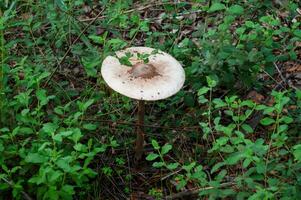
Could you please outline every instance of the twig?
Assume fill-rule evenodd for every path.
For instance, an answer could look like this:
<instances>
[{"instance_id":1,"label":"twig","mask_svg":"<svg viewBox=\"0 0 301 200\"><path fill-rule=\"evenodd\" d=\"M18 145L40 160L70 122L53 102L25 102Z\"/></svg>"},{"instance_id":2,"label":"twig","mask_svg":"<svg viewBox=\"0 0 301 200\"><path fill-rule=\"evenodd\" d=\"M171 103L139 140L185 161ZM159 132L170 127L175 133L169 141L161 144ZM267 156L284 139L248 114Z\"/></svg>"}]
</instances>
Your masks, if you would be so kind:
<instances>
[{"instance_id":1,"label":"twig","mask_svg":"<svg viewBox=\"0 0 301 200\"><path fill-rule=\"evenodd\" d=\"M298 89L288 80L286 79L285 78L280 70L278 66L274 61L273 64L278 72L280 76L280 77L284 83L285 83L290 87L296 90Z\"/></svg>"},{"instance_id":2,"label":"twig","mask_svg":"<svg viewBox=\"0 0 301 200\"><path fill-rule=\"evenodd\" d=\"M69 47L67 51L66 52L63 57L57 65L54 70L51 74L50 76L43 86L44 87L45 87L49 84L50 80L51 80L58 69L59 67L63 62L66 58L70 51L71 51L72 45L74 45L86 31L100 16L103 13L104 9L100 11L96 17L96 18L93 19L81 32L78 36L72 43Z\"/></svg>"},{"instance_id":3,"label":"twig","mask_svg":"<svg viewBox=\"0 0 301 200\"><path fill-rule=\"evenodd\" d=\"M171 195L165 197L166 200L176 199L181 198L187 196L195 195L202 191L214 189L216 187L210 186L209 187L193 189L191 189L181 192ZM235 185L235 183L231 182L227 182L229 183L224 183L220 184L219 188L220 187L226 187Z\"/></svg>"},{"instance_id":4,"label":"twig","mask_svg":"<svg viewBox=\"0 0 301 200\"><path fill-rule=\"evenodd\" d=\"M174 176L173 175L178 173L179 172L183 170L182 168L180 169L175 171L166 175L167 176L162 177L161 180L162 181L170 177L170 176Z\"/></svg>"}]
</instances>

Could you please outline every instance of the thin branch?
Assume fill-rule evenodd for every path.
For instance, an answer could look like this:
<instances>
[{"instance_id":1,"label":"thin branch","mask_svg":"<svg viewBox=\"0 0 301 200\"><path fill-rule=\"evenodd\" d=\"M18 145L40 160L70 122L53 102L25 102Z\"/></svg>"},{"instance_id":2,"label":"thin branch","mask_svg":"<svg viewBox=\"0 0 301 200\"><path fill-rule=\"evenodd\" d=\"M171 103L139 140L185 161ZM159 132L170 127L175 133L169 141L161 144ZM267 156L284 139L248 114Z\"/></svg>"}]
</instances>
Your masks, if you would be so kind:
<instances>
[{"instance_id":1,"label":"thin branch","mask_svg":"<svg viewBox=\"0 0 301 200\"><path fill-rule=\"evenodd\" d=\"M288 80L284 77L278 66L274 61L273 64L275 67L280 76L280 77L284 83L285 83L290 87L296 90L298 89Z\"/></svg>"}]
</instances>

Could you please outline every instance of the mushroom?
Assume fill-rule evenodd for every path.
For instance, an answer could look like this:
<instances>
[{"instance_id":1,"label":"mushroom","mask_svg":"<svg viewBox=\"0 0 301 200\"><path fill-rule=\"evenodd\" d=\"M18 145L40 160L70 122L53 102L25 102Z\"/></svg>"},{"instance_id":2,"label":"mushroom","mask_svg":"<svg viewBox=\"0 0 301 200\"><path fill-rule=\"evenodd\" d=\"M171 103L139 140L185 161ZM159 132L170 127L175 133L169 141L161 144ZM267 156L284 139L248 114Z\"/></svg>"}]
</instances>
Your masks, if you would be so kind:
<instances>
[{"instance_id":1,"label":"mushroom","mask_svg":"<svg viewBox=\"0 0 301 200\"><path fill-rule=\"evenodd\" d=\"M185 73L180 63L170 55L162 51L147 47L133 47L115 52L116 56L107 56L102 63L101 73L107 85L117 92L130 98L138 100L138 120L137 135L135 151L135 160L140 160L143 153L144 133L144 125L145 101L154 101L167 98L178 92L183 86L185 79ZM131 67L120 63L121 58L127 57ZM141 55L147 56L147 62L141 58Z\"/></svg>"}]
</instances>

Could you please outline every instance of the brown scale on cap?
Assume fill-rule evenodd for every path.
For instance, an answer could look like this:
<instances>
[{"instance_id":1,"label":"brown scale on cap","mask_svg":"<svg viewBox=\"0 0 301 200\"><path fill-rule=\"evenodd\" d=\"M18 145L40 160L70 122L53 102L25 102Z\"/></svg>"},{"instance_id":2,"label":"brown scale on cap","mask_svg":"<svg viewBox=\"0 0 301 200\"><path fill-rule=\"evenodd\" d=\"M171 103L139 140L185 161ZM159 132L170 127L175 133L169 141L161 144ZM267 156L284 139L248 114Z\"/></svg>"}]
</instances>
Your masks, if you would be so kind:
<instances>
[{"instance_id":1,"label":"brown scale on cap","mask_svg":"<svg viewBox=\"0 0 301 200\"><path fill-rule=\"evenodd\" d=\"M152 78L160 75L157 71L155 67L151 64L147 63L137 63L132 66L132 67L128 72L135 78L151 79Z\"/></svg>"}]
</instances>

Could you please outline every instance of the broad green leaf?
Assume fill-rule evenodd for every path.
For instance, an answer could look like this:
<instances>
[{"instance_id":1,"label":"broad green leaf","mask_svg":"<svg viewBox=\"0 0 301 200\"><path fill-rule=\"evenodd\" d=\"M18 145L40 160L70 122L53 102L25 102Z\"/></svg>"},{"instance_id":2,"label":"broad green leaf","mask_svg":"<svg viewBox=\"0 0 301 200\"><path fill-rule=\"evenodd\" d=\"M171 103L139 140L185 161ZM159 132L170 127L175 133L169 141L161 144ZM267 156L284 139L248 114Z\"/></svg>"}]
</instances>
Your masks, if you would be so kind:
<instances>
[{"instance_id":1,"label":"broad green leaf","mask_svg":"<svg viewBox=\"0 0 301 200\"><path fill-rule=\"evenodd\" d=\"M161 152L161 154L164 155L168 153L172 148L172 145L168 144L166 144L162 147Z\"/></svg>"},{"instance_id":2,"label":"broad green leaf","mask_svg":"<svg viewBox=\"0 0 301 200\"><path fill-rule=\"evenodd\" d=\"M153 147L155 148L153 149L159 150L160 148L160 147L157 141L156 140L152 140L151 142Z\"/></svg>"},{"instance_id":3,"label":"broad green leaf","mask_svg":"<svg viewBox=\"0 0 301 200\"><path fill-rule=\"evenodd\" d=\"M213 3L209 9L208 12L211 13L213 12L222 10L226 9L225 5L221 3Z\"/></svg>"},{"instance_id":4,"label":"broad green leaf","mask_svg":"<svg viewBox=\"0 0 301 200\"><path fill-rule=\"evenodd\" d=\"M280 118L279 122L284 122L285 124L289 124L293 122L293 118L292 118L288 116L284 116Z\"/></svg>"},{"instance_id":5,"label":"broad green leaf","mask_svg":"<svg viewBox=\"0 0 301 200\"><path fill-rule=\"evenodd\" d=\"M65 0L55 0L56 5L63 11L67 11L67 7L64 1Z\"/></svg>"},{"instance_id":6,"label":"broad green leaf","mask_svg":"<svg viewBox=\"0 0 301 200\"><path fill-rule=\"evenodd\" d=\"M25 161L29 163L36 163L34 164L42 163L46 162L48 159L49 158L45 156L38 153L30 153L25 157Z\"/></svg>"},{"instance_id":7,"label":"broad green leaf","mask_svg":"<svg viewBox=\"0 0 301 200\"><path fill-rule=\"evenodd\" d=\"M57 142L62 142L62 136L59 134L57 134L53 136L52 139Z\"/></svg>"},{"instance_id":8,"label":"broad green leaf","mask_svg":"<svg viewBox=\"0 0 301 200\"><path fill-rule=\"evenodd\" d=\"M152 161L159 157L159 155L154 153L150 153L149 155L148 153L148 157L147 155L146 160L151 161Z\"/></svg>"},{"instance_id":9,"label":"broad green leaf","mask_svg":"<svg viewBox=\"0 0 301 200\"><path fill-rule=\"evenodd\" d=\"M223 100L219 98L215 98L215 100L214 98L212 102L215 104L215 108L219 108L227 106L227 105Z\"/></svg>"},{"instance_id":10,"label":"broad green leaf","mask_svg":"<svg viewBox=\"0 0 301 200\"><path fill-rule=\"evenodd\" d=\"M301 144L297 144L299 145L295 145L293 148L293 153L295 160L299 161L300 163L301 161Z\"/></svg>"},{"instance_id":11,"label":"broad green leaf","mask_svg":"<svg viewBox=\"0 0 301 200\"><path fill-rule=\"evenodd\" d=\"M92 130L90 131L95 130L97 129L97 126L96 125L91 123L86 123L88 124L83 124L83 128L88 130Z\"/></svg>"},{"instance_id":12,"label":"broad green leaf","mask_svg":"<svg viewBox=\"0 0 301 200\"><path fill-rule=\"evenodd\" d=\"M43 129L46 133L50 134L54 134L56 130L57 130L59 126L57 124L53 123L46 123L44 124L43 125Z\"/></svg>"},{"instance_id":13,"label":"broad green leaf","mask_svg":"<svg viewBox=\"0 0 301 200\"><path fill-rule=\"evenodd\" d=\"M198 94L199 96L207 93L207 92L211 89L207 87L203 87L198 90Z\"/></svg>"},{"instance_id":14,"label":"broad green leaf","mask_svg":"<svg viewBox=\"0 0 301 200\"><path fill-rule=\"evenodd\" d=\"M173 170L176 169L179 165L179 163L171 163L166 166L169 170Z\"/></svg>"},{"instance_id":15,"label":"broad green leaf","mask_svg":"<svg viewBox=\"0 0 301 200\"><path fill-rule=\"evenodd\" d=\"M212 173L216 172L218 169L225 165L225 163L224 162L220 162L216 164L212 167L211 172Z\"/></svg>"},{"instance_id":16,"label":"broad green leaf","mask_svg":"<svg viewBox=\"0 0 301 200\"><path fill-rule=\"evenodd\" d=\"M162 162L155 162L151 165L156 168L160 168L165 165L164 164L163 162Z\"/></svg>"},{"instance_id":17,"label":"broad green leaf","mask_svg":"<svg viewBox=\"0 0 301 200\"><path fill-rule=\"evenodd\" d=\"M301 38L301 30L299 29L298 29L294 31L293 34L298 37Z\"/></svg>"},{"instance_id":18,"label":"broad green leaf","mask_svg":"<svg viewBox=\"0 0 301 200\"><path fill-rule=\"evenodd\" d=\"M244 130L248 133L253 133L254 132L251 126L247 124L244 124L241 126L243 129Z\"/></svg>"},{"instance_id":19,"label":"broad green leaf","mask_svg":"<svg viewBox=\"0 0 301 200\"><path fill-rule=\"evenodd\" d=\"M240 15L244 13L244 8L242 6L238 5L232 5L232 6L228 8L227 12L231 13L229 14Z\"/></svg>"},{"instance_id":20,"label":"broad green leaf","mask_svg":"<svg viewBox=\"0 0 301 200\"><path fill-rule=\"evenodd\" d=\"M234 165L238 163L238 161L244 156L240 153L234 153L230 155L229 156L225 161L226 163L230 165Z\"/></svg>"},{"instance_id":21,"label":"broad green leaf","mask_svg":"<svg viewBox=\"0 0 301 200\"><path fill-rule=\"evenodd\" d=\"M188 172L190 172L193 168L194 166L195 168L196 162L191 162L190 164L184 165L181 167Z\"/></svg>"},{"instance_id":22,"label":"broad green leaf","mask_svg":"<svg viewBox=\"0 0 301 200\"><path fill-rule=\"evenodd\" d=\"M243 163L243 167L246 168L249 166L252 161L252 160L248 158L246 159L245 159Z\"/></svg>"},{"instance_id":23,"label":"broad green leaf","mask_svg":"<svg viewBox=\"0 0 301 200\"><path fill-rule=\"evenodd\" d=\"M275 120L271 118L267 117L263 118L260 122L262 125L267 126L272 124L275 123Z\"/></svg>"}]
</instances>

